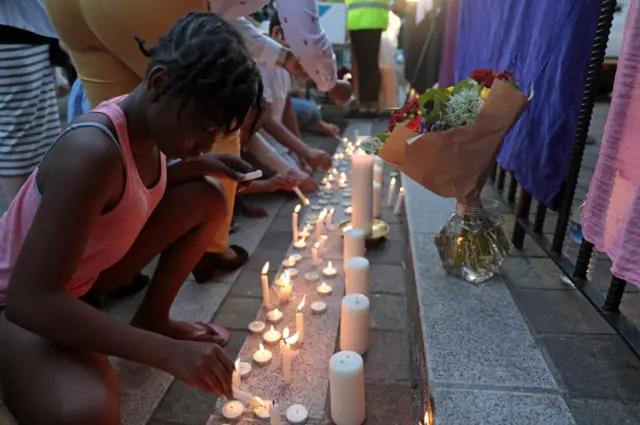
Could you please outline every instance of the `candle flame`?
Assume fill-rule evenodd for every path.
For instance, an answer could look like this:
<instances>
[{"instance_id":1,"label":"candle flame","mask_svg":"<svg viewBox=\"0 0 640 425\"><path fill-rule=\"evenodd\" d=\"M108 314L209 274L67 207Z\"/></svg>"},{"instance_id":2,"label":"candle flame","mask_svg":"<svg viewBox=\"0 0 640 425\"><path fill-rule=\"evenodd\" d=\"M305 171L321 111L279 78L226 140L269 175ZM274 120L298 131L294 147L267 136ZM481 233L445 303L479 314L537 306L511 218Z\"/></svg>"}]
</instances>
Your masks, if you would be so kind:
<instances>
[{"instance_id":1,"label":"candle flame","mask_svg":"<svg viewBox=\"0 0 640 425\"><path fill-rule=\"evenodd\" d=\"M329 286L325 283L327 282L322 282L320 286L322 290L323 289L328 289Z\"/></svg>"},{"instance_id":2,"label":"candle flame","mask_svg":"<svg viewBox=\"0 0 640 425\"><path fill-rule=\"evenodd\" d=\"M270 332L275 332L275 329L273 325L272 325L270 329Z\"/></svg>"},{"instance_id":3,"label":"candle flame","mask_svg":"<svg viewBox=\"0 0 640 425\"><path fill-rule=\"evenodd\" d=\"M274 309L269 313L274 314L278 315L276 314L279 313L279 310L280 309L276 308Z\"/></svg>"},{"instance_id":4,"label":"candle flame","mask_svg":"<svg viewBox=\"0 0 640 425\"><path fill-rule=\"evenodd\" d=\"M298 214L299 213L301 209L301 205L299 204L295 207L294 212L294 214Z\"/></svg>"},{"instance_id":5,"label":"candle flame","mask_svg":"<svg viewBox=\"0 0 640 425\"><path fill-rule=\"evenodd\" d=\"M393 186L394 186L396 182L396 178L394 177L393 176L390 182L390 185Z\"/></svg>"},{"instance_id":6,"label":"candle flame","mask_svg":"<svg viewBox=\"0 0 640 425\"><path fill-rule=\"evenodd\" d=\"M240 363L240 359L236 359L234 366L235 364L235 371L239 371Z\"/></svg>"},{"instance_id":7,"label":"candle flame","mask_svg":"<svg viewBox=\"0 0 640 425\"><path fill-rule=\"evenodd\" d=\"M302 299L300 303L297 307L297 311L300 312L301 312L305 304L306 298L306 294L305 294Z\"/></svg>"},{"instance_id":8,"label":"candle flame","mask_svg":"<svg viewBox=\"0 0 640 425\"><path fill-rule=\"evenodd\" d=\"M328 236L323 234L322 236L321 234L321 241L324 242L328 239Z\"/></svg>"},{"instance_id":9,"label":"candle flame","mask_svg":"<svg viewBox=\"0 0 640 425\"><path fill-rule=\"evenodd\" d=\"M326 208L324 208L321 212L319 216L318 220L323 221L326 216L328 212Z\"/></svg>"},{"instance_id":10,"label":"candle flame","mask_svg":"<svg viewBox=\"0 0 640 425\"><path fill-rule=\"evenodd\" d=\"M328 265L327 268L329 269L333 269L333 266L331 261L328 261Z\"/></svg>"},{"instance_id":11,"label":"candle flame","mask_svg":"<svg viewBox=\"0 0 640 425\"><path fill-rule=\"evenodd\" d=\"M269 269L270 262L266 262L263 267L261 273L262 275L266 275L268 273Z\"/></svg>"},{"instance_id":12,"label":"candle flame","mask_svg":"<svg viewBox=\"0 0 640 425\"><path fill-rule=\"evenodd\" d=\"M404 187L401 187L399 190L400 193L404 193Z\"/></svg>"},{"instance_id":13,"label":"candle flame","mask_svg":"<svg viewBox=\"0 0 640 425\"><path fill-rule=\"evenodd\" d=\"M335 208L331 208L329 211L329 214L332 215L334 214Z\"/></svg>"},{"instance_id":14,"label":"candle flame","mask_svg":"<svg viewBox=\"0 0 640 425\"><path fill-rule=\"evenodd\" d=\"M297 331L295 334L288 338L285 338L285 343L288 345L292 345L296 343L298 341L299 337L299 333Z\"/></svg>"},{"instance_id":15,"label":"candle flame","mask_svg":"<svg viewBox=\"0 0 640 425\"><path fill-rule=\"evenodd\" d=\"M285 327L282 334L282 339L285 340L289 337L289 334L290 332L288 327Z\"/></svg>"},{"instance_id":16,"label":"candle flame","mask_svg":"<svg viewBox=\"0 0 640 425\"><path fill-rule=\"evenodd\" d=\"M318 249L320 245L320 242L316 242L314 245L314 248Z\"/></svg>"},{"instance_id":17,"label":"candle flame","mask_svg":"<svg viewBox=\"0 0 640 425\"><path fill-rule=\"evenodd\" d=\"M281 279L280 286L286 286L290 285L290 274L289 270L286 270Z\"/></svg>"},{"instance_id":18,"label":"candle flame","mask_svg":"<svg viewBox=\"0 0 640 425\"><path fill-rule=\"evenodd\" d=\"M310 205L310 202L308 198L304 197L304 201L303 201L306 206Z\"/></svg>"},{"instance_id":19,"label":"candle flame","mask_svg":"<svg viewBox=\"0 0 640 425\"><path fill-rule=\"evenodd\" d=\"M254 401L261 407L265 409L267 409L267 407L263 399L257 396L254 396Z\"/></svg>"},{"instance_id":20,"label":"candle flame","mask_svg":"<svg viewBox=\"0 0 640 425\"><path fill-rule=\"evenodd\" d=\"M259 345L259 350L261 353L265 351L264 346L261 342ZM273 331L273 327L272 325L272 329Z\"/></svg>"}]
</instances>

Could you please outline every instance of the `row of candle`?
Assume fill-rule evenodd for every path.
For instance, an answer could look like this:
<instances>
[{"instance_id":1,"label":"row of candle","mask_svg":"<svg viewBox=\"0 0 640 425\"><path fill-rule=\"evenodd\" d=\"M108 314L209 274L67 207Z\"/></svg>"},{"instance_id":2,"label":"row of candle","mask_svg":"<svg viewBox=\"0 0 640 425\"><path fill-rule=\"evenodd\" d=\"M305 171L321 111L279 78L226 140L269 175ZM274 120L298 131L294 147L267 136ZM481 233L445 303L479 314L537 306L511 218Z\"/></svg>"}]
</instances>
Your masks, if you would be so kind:
<instances>
[{"instance_id":1,"label":"row of candle","mask_svg":"<svg viewBox=\"0 0 640 425\"><path fill-rule=\"evenodd\" d=\"M270 425L283 425L279 404L275 401L266 401L258 397L234 388L234 400L228 402L223 406L222 411L223 416L226 420L234 422L239 421L245 412L245 404L253 410L253 414L259 419L270 419ZM286 409L285 416L288 423L294 425L302 425L306 423L308 416L308 411L303 405L295 404Z\"/></svg>"}]
</instances>

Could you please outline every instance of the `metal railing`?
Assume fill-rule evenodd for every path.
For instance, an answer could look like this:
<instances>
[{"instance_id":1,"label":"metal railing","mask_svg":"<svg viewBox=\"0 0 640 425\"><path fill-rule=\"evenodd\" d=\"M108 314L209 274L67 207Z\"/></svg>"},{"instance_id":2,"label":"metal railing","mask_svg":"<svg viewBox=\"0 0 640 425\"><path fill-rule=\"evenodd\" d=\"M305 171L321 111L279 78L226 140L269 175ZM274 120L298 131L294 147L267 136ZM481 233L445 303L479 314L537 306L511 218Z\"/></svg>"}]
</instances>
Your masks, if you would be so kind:
<instances>
[{"instance_id":1,"label":"metal railing","mask_svg":"<svg viewBox=\"0 0 640 425\"><path fill-rule=\"evenodd\" d=\"M496 190L514 211L516 220L511 241L518 250L523 248L525 236L530 236L553 262L554 261L571 282L586 298L621 337L636 355L640 358L640 330L619 310L627 282L612 275L606 296L586 277L592 260L595 246L583 239L574 265L563 252L564 244L581 167L596 97L597 83L604 59L614 13L617 7L616 0L602 0L590 62L588 67L586 80L568 172L561 193L561 201L556 224L551 241L542 233L547 216L547 206L538 202L533 223L529 219L533 198L525 189L519 186L515 178L511 175L510 183L505 191L507 173L497 164L490 178Z\"/></svg>"}]
</instances>

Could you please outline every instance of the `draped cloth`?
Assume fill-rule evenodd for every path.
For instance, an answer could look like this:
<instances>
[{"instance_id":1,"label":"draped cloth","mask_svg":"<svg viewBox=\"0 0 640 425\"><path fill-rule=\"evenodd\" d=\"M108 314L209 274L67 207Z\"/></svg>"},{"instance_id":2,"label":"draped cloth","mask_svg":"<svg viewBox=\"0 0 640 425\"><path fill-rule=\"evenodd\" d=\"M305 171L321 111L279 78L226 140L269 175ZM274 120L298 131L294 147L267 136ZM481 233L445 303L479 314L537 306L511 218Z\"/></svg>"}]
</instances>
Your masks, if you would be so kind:
<instances>
[{"instance_id":1,"label":"draped cloth","mask_svg":"<svg viewBox=\"0 0 640 425\"><path fill-rule=\"evenodd\" d=\"M608 254L613 263L611 271L616 276L640 286L640 183L640 10L638 10L638 0L632 0L627 18L623 41L609 114L594 176L591 182L585 207L583 212L582 225L584 237L595 245L597 249Z\"/></svg>"},{"instance_id":2,"label":"draped cloth","mask_svg":"<svg viewBox=\"0 0 640 425\"><path fill-rule=\"evenodd\" d=\"M440 87L447 87L455 84L455 63L457 48L458 23L459 19L460 4L460 0L448 0L446 3L446 17L445 36L444 36L438 82Z\"/></svg>"},{"instance_id":3,"label":"draped cloth","mask_svg":"<svg viewBox=\"0 0 640 425\"><path fill-rule=\"evenodd\" d=\"M536 94L521 118L505 139L498 161L506 170L514 172L519 183L537 199L552 207L567 174L583 91L586 73L592 50L596 24L601 0L473 0L460 2L460 18L458 30L458 50L455 66L456 81L465 78L476 68L491 68L498 71L509 70L514 74L520 85L526 92L532 84Z\"/></svg>"}]
</instances>

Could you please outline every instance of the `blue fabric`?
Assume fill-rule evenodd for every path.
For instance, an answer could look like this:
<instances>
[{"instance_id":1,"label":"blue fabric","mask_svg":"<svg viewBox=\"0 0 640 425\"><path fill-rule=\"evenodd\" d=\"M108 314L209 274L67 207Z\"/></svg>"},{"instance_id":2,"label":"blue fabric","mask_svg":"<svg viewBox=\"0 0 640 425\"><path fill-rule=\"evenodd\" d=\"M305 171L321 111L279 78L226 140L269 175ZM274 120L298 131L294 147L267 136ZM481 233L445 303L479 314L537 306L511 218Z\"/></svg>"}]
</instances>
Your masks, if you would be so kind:
<instances>
[{"instance_id":1,"label":"blue fabric","mask_svg":"<svg viewBox=\"0 0 640 425\"><path fill-rule=\"evenodd\" d=\"M310 132L317 131L317 125L321 118L318 106L315 102L305 99L291 97L292 107L293 107L300 130Z\"/></svg>"},{"instance_id":2,"label":"blue fabric","mask_svg":"<svg viewBox=\"0 0 640 425\"><path fill-rule=\"evenodd\" d=\"M77 117L85 113L89 112L91 108L80 79L78 77L75 81L71 88L68 98L67 111L67 118L68 122L70 122Z\"/></svg>"},{"instance_id":3,"label":"blue fabric","mask_svg":"<svg viewBox=\"0 0 640 425\"><path fill-rule=\"evenodd\" d=\"M513 72L520 86L526 89L533 85L536 94L522 117L507 136L498 158L499 163L508 171L514 171L519 183L537 199L552 207L556 196L561 190L568 168L587 69L591 54L596 23L600 7L600 0L462 0L460 5L458 51L456 61L456 80L466 78L473 69L490 68L498 71L507 70Z\"/></svg>"}]
</instances>

